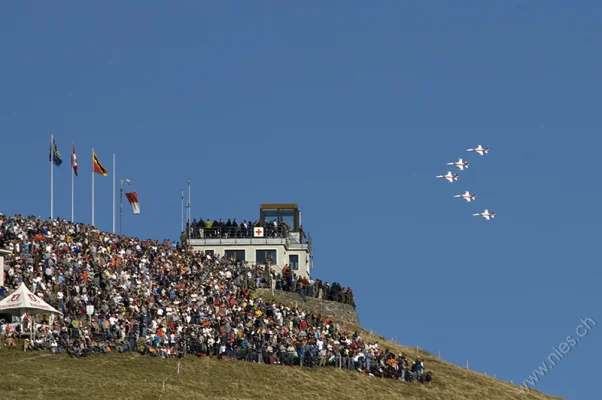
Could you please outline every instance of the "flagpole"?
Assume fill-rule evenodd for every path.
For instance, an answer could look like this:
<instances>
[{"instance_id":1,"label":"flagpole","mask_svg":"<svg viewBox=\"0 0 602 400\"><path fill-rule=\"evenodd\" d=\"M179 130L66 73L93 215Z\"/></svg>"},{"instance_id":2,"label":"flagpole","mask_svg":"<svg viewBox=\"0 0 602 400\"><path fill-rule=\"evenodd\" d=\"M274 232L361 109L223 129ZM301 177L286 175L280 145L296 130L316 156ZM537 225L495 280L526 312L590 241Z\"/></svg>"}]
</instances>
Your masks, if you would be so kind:
<instances>
[{"instance_id":1,"label":"flagpole","mask_svg":"<svg viewBox=\"0 0 602 400\"><path fill-rule=\"evenodd\" d=\"M115 175L116 177L115 168L115 153L113 153L113 186L112 205L113 209L112 218L112 231L114 235L115 233L115 221L116 223L115 216Z\"/></svg>"},{"instance_id":2,"label":"flagpole","mask_svg":"<svg viewBox=\"0 0 602 400\"><path fill-rule=\"evenodd\" d=\"M122 178L120 181L120 217L119 221L120 225L120 229L119 230L121 236L122 234L122 230L123 210L123 184L124 180Z\"/></svg>"},{"instance_id":3,"label":"flagpole","mask_svg":"<svg viewBox=\"0 0 602 400\"><path fill-rule=\"evenodd\" d=\"M92 225L94 226L95 219L94 218L94 173L94 145L92 148L92 158L93 162L92 175Z\"/></svg>"},{"instance_id":4,"label":"flagpole","mask_svg":"<svg viewBox=\"0 0 602 400\"><path fill-rule=\"evenodd\" d=\"M189 178L188 183L188 215L187 219L188 225L188 236L189 242L187 243L190 243L191 235L191 228L190 224L191 214L191 183Z\"/></svg>"},{"instance_id":5,"label":"flagpole","mask_svg":"<svg viewBox=\"0 0 602 400\"><path fill-rule=\"evenodd\" d=\"M122 231L123 211L123 183L126 182L130 185L130 178L120 179L120 217L119 222L120 226L119 231L119 235L122 235Z\"/></svg>"},{"instance_id":6,"label":"flagpole","mask_svg":"<svg viewBox=\"0 0 602 400\"><path fill-rule=\"evenodd\" d=\"M50 202L50 218L52 221L53 217L53 186L54 188L53 179L53 169L54 147L54 137L52 132L51 135L50 158L49 156L50 164L51 179Z\"/></svg>"},{"instance_id":7,"label":"flagpole","mask_svg":"<svg viewBox=\"0 0 602 400\"><path fill-rule=\"evenodd\" d=\"M72 191L71 196L72 204L71 217L71 221L74 222L74 176L73 160L74 142L72 142L72 147L71 162L72 166L71 170L72 180Z\"/></svg>"},{"instance_id":8,"label":"flagpole","mask_svg":"<svg viewBox=\"0 0 602 400\"><path fill-rule=\"evenodd\" d=\"M184 192L182 189L181 194L181 233L185 232L184 231Z\"/></svg>"}]
</instances>

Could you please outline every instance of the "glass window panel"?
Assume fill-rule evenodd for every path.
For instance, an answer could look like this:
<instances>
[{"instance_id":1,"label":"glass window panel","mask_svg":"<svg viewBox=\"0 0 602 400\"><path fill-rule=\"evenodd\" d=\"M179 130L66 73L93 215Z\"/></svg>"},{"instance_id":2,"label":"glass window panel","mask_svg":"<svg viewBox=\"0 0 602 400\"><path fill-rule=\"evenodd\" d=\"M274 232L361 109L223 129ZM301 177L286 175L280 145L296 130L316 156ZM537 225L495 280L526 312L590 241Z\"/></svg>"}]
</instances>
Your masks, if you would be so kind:
<instances>
[{"instance_id":1,"label":"glass window panel","mask_svg":"<svg viewBox=\"0 0 602 400\"><path fill-rule=\"evenodd\" d=\"M225 253L225 257L229 259L239 260L241 261L245 261L245 250L226 250Z\"/></svg>"},{"instance_id":2,"label":"glass window panel","mask_svg":"<svg viewBox=\"0 0 602 400\"><path fill-rule=\"evenodd\" d=\"M277 264L276 250L272 250L270 249L268 250L262 249L260 250L256 250L256 264L266 264L266 256L270 257L271 255L271 262L272 266Z\"/></svg>"},{"instance_id":3,"label":"glass window panel","mask_svg":"<svg viewBox=\"0 0 602 400\"><path fill-rule=\"evenodd\" d=\"M280 210L280 218L279 222L282 221L286 222L291 230L295 230L295 210L286 209L284 210Z\"/></svg>"},{"instance_id":4,"label":"glass window panel","mask_svg":"<svg viewBox=\"0 0 602 400\"><path fill-rule=\"evenodd\" d=\"M293 254L289 255L289 267L293 270L298 270L299 268L299 256L297 255L291 255Z\"/></svg>"},{"instance_id":5,"label":"glass window panel","mask_svg":"<svg viewBox=\"0 0 602 400\"><path fill-rule=\"evenodd\" d=\"M271 221L278 218L278 210L276 209L263 209L261 213L262 219L266 221Z\"/></svg>"}]
</instances>

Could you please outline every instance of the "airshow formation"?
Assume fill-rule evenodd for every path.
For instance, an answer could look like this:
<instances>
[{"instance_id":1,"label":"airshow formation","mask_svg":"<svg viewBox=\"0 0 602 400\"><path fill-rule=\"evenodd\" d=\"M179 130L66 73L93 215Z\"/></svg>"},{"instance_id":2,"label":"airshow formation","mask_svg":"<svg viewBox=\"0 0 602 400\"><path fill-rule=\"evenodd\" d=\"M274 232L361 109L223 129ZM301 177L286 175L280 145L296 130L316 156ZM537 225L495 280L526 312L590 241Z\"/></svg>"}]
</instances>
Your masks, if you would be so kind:
<instances>
[{"instance_id":1,"label":"airshow formation","mask_svg":"<svg viewBox=\"0 0 602 400\"><path fill-rule=\"evenodd\" d=\"M447 163L447 165L453 165L457 167L460 171L464 171L464 168L468 168L469 163L460 158L455 162ZM460 194L454 195L454 198L460 198L464 199L469 202L476 200L476 193L471 194L468 190L464 194ZM442 178L447 179L451 183L458 180L458 174L453 174L450 170L444 175L439 175L435 178ZM489 149L485 147L484 149L480 144L475 148L468 149L465 151L471 152L475 152L482 156L488 153ZM483 212L472 214L474 216L480 216L488 220L489 220L495 217L495 213L485 209Z\"/></svg>"}]
</instances>

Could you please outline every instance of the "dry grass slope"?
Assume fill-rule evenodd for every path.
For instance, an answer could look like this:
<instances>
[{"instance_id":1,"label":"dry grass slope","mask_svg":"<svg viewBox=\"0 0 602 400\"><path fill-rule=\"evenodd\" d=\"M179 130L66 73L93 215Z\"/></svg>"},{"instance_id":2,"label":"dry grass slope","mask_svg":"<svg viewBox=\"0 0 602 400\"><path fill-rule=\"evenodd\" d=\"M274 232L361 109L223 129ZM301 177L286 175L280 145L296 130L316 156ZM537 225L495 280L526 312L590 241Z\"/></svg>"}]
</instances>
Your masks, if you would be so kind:
<instances>
[{"instance_id":1,"label":"dry grass slope","mask_svg":"<svg viewBox=\"0 0 602 400\"><path fill-rule=\"evenodd\" d=\"M333 369L303 369L295 367L260 365L230 360L187 358L181 361L180 374L176 374L178 359L153 359L136 355L99 355L84 359L73 359L65 355L52 355L38 352L24 353L20 351L3 349L0 353L0 366L4 372L0 387L3 399L95 399L106 398L129 399L161 398L168 399L287 399L292 400L323 399L427 399L431 400L468 399L554 399L536 392L522 395L516 387L489 377L464 370L441 361L427 360L436 374L434 381L429 384L407 383L365 376L352 372ZM166 378L165 387L163 392L163 382Z\"/></svg>"},{"instance_id":2,"label":"dry grass slope","mask_svg":"<svg viewBox=\"0 0 602 400\"><path fill-rule=\"evenodd\" d=\"M534 390L524 393L516 386L482 374L469 371L424 352L420 353L424 360L428 370L433 370L434 381L424 385L416 382L406 383L361 375L353 371L338 370L333 368L320 369L263 365L237 361L190 357L182 360L177 374L178 359L154 359L133 354L125 355L116 354L98 355L84 359L73 359L66 355L54 355L38 352L25 352L3 348L0 352L0 368L3 372L3 377L0 381L0 391L3 399L78 399L82 398L95 399L105 398L128 399L160 398L169 399L270 399L278 400L339 399L402 399L447 400L454 399L495 400L516 399L520 400L557 399ZM378 337L382 346L414 356L416 349L395 345ZM366 338L371 334L358 327L354 327Z\"/></svg>"}]
</instances>

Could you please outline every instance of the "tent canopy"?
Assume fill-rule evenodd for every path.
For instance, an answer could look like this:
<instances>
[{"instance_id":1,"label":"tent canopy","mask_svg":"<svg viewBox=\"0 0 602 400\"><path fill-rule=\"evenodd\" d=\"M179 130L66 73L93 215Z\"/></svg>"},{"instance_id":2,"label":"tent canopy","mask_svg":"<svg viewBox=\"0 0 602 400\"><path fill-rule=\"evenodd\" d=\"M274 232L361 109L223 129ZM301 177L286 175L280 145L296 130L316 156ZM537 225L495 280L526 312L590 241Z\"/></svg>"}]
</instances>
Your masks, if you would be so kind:
<instances>
[{"instance_id":1,"label":"tent canopy","mask_svg":"<svg viewBox=\"0 0 602 400\"><path fill-rule=\"evenodd\" d=\"M30 291L23 282L20 287L13 293L9 295L0 302L0 313L20 316L25 313L34 314L41 314L48 313L63 314L55 309Z\"/></svg>"}]
</instances>

